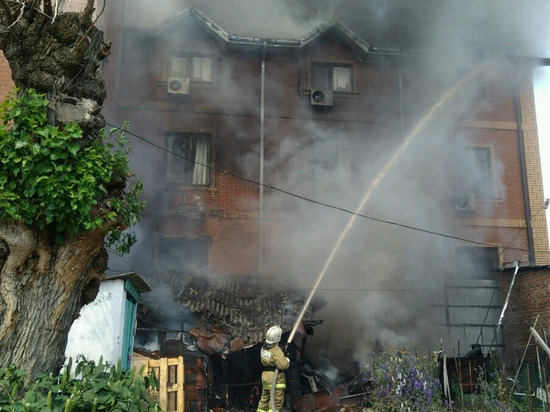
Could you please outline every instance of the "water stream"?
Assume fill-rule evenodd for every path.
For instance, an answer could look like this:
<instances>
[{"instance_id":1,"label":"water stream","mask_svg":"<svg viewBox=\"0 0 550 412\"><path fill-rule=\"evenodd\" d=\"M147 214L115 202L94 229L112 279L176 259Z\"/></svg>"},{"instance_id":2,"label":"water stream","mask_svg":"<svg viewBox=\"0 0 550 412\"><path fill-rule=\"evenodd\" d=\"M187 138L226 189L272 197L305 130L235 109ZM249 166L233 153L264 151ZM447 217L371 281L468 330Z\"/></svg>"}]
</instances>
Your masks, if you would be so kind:
<instances>
[{"instance_id":1,"label":"water stream","mask_svg":"<svg viewBox=\"0 0 550 412\"><path fill-rule=\"evenodd\" d=\"M474 70L465 76L450 88L447 91L442 97L427 113L416 125L410 133L406 137L390 159L386 162L382 169L371 183L367 191L342 231L336 242L319 274L315 283L292 329L287 341L288 343L292 342L294 336L310 303L342 244L342 243L352 228L358 216L362 211L375 190L377 189L381 181L392 168L397 160L405 151L433 117L440 112L447 102L461 90L480 73L480 70Z\"/></svg>"}]
</instances>

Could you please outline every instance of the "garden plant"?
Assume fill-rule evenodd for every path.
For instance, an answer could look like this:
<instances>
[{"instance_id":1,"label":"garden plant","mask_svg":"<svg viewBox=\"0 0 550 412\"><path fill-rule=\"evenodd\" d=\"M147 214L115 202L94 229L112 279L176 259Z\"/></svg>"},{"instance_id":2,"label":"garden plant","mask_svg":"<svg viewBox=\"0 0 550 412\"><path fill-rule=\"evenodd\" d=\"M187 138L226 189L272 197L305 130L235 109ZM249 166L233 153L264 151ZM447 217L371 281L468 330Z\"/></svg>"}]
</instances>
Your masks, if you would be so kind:
<instances>
[{"instance_id":1,"label":"garden plant","mask_svg":"<svg viewBox=\"0 0 550 412\"><path fill-rule=\"evenodd\" d=\"M13 367L0 368L0 411L20 412L45 412L49 411L78 412L94 412L98 411L121 412L153 412L160 411L158 404L152 399L149 389L155 389L157 385L154 375L142 377L141 372L133 369L127 371L121 369L120 362L115 366L104 362L100 359L97 363L82 358L78 360L74 369L70 360L60 375L40 374L30 383L26 383L26 373Z\"/></svg>"}]
</instances>

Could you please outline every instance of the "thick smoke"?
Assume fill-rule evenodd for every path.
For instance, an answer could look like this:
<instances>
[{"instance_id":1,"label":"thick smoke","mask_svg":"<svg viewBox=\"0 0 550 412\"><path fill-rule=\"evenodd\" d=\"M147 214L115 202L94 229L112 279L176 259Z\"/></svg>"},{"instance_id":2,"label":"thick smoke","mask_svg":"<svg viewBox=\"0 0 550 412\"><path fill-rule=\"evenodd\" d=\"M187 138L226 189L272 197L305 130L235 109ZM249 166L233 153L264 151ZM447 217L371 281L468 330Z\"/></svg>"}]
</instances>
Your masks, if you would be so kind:
<instances>
[{"instance_id":1,"label":"thick smoke","mask_svg":"<svg viewBox=\"0 0 550 412\"><path fill-rule=\"evenodd\" d=\"M279 170L266 176L266 183L333 207L324 206L280 193L266 191L265 211L288 211L286 221L266 224L266 274L282 276L287 284L309 293L352 214L336 208L353 212L374 181L381 176L380 183L360 213L373 219L359 217L344 240L316 294L327 301L326 308L316 315L325 321L312 338L315 355L337 361L347 361L352 350L357 361L364 361L376 338L388 345L419 347L423 354L436 347L444 332L434 326L441 321L435 305L441 304L445 281L454 271L454 251L458 241L437 234L461 235L448 222L446 210L457 172L464 173L462 181L476 181L482 172L465 166L471 159L464 154L470 136L457 134L455 121L472 109L474 102L481 111L484 103L478 101L480 80L498 83L505 77L513 87L515 74L509 71L505 58L510 55L541 56L547 50L550 26L544 18L550 14L550 4L545 1L488 0L481 2L473 0L428 1L344 0L275 1L271 0L194 0L195 4L228 32L240 35L292 39L300 38L331 17L337 17L368 43L378 47L394 47L422 52L422 57L411 70L403 70L403 94L408 97L404 104L418 109L400 125L366 131L336 129L328 130L313 122L307 125L308 141L285 135L285 124L270 124L270 133L276 133L281 141L276 156L267 159L266 170ZM165 2L166 8L143 0L143 7L128 5L125 16L138 24L156 24L192 4L177 1ZM430 117L429 112L461 78L472 71L480 70L480 74L451 96L444 106ZM127 266L148 268L139 245L130 258L110 260L114 268ZM381 171L419 123L425 121L424 126L386 172ZM242 158L242 171L257 168L257 151ZM505 196L499 179L502 167L496 158L493 168L497 195ZM228 130L244 139L254 136L257 131L239 130L229 123ZM223 86L230 89L233 69L226 67ZM154 234L141 232L139 238L152 238ZM246 97L246 91L234 90L233 94ZM137 160L134 168L139 170L144 162ZM140 160L139 147L133 155Z\"/></svg>"}]
</instances>

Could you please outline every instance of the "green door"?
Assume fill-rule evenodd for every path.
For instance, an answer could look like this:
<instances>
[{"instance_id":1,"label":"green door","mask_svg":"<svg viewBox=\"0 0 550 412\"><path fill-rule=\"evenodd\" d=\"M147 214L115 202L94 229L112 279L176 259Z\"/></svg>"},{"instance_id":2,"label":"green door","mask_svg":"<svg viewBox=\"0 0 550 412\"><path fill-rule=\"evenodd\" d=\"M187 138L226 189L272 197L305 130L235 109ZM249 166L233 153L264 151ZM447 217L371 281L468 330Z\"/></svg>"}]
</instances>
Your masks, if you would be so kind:
<instances>
[{"instance_id":1,"label":"green door","mask_svg":"<svg viewBox=\"0 0 550 412\"><path fill-rule=\"evenodd\" d=\"M140 294L129 280L130 279L126 279L125 284L126 297L125 308L123 332L123 340L121 364L121 368L124 370L130 369L132 357L134 340L135 324L136 319L137 303L140 299Z\"/></svg>"}]
</instances>

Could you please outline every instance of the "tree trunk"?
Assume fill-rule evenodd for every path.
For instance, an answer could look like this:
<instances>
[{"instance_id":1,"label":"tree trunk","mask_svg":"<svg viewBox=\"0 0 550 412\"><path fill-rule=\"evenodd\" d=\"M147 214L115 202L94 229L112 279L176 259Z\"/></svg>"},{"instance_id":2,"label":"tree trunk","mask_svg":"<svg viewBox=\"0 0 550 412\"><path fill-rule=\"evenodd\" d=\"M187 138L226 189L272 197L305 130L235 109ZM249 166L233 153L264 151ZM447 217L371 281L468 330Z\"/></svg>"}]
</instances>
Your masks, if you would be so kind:
<instances>
[{"instance_id":1,"label":"tree trunk","mask_svg":"<svg viewBox=\"0 0 550 412\"><path fill-rule=\"evenodd\" d=\"M0 223L0 230L0 292L0 365L14 365L27 371L28 376L34 376L39 372L58 372L63 363L68 332L82 305L87 303L95 297L107 263L107 255L103 246L104 232L98 231L70 238L65 246L53 246L42 233L38 233L22 224L14 223Z\"/></svg>"},{"instance_id":2,"label":"tree trunk","mask_svg":"<svg viewBox=\"0 0 550 412\"><path fill-rule=\"evenodd\" d=\"M99 132L105 125L100 109L106 94L100 63L110 52L110 45L103 42L103 32L96 28L92 16L94 0L89 0L85 9L80 13L63 13L52 17L37 9L35 0L26 0L22 13L18 9L9 20L0 10L0 47L9 63L15 86L26 89L31 88L46 95L51 102L51 122L58 124L73 122L79 123L85 134L84 143L97 137ZM85 114L80 108L88 108ZM0 4L4 4L5 0L0 0Z\"/></svg>"},{"instance_id":3,"label":"tree trunk","mask_svg":"<svg viewBox=\"0 0 550 412\"><path fill-rule=\"evenodd\" d=\"M82 233L67 240L66 245L58 246L47 235L18 222L0 222L0 367L12 364L26 371L30 379L38 372L58 372L62 365L69 330L82 305L94 299L106 268L107 256L104 246L105 228L89 233ZM84 131L83 145L99 136L104 123L100 110L106 94L99 61L109 54L109 46L103 43L103 33L95 28L92 16L94 0L87 0L86 8L80 13L57 13L53 6L59 4L50 0L21 0L14 2L0 0L0 47L9 62L16 87L33 89L46 95L50 101L50 122L60 125L71 122L78 122Z\"/></svg>"}]
</instances>

